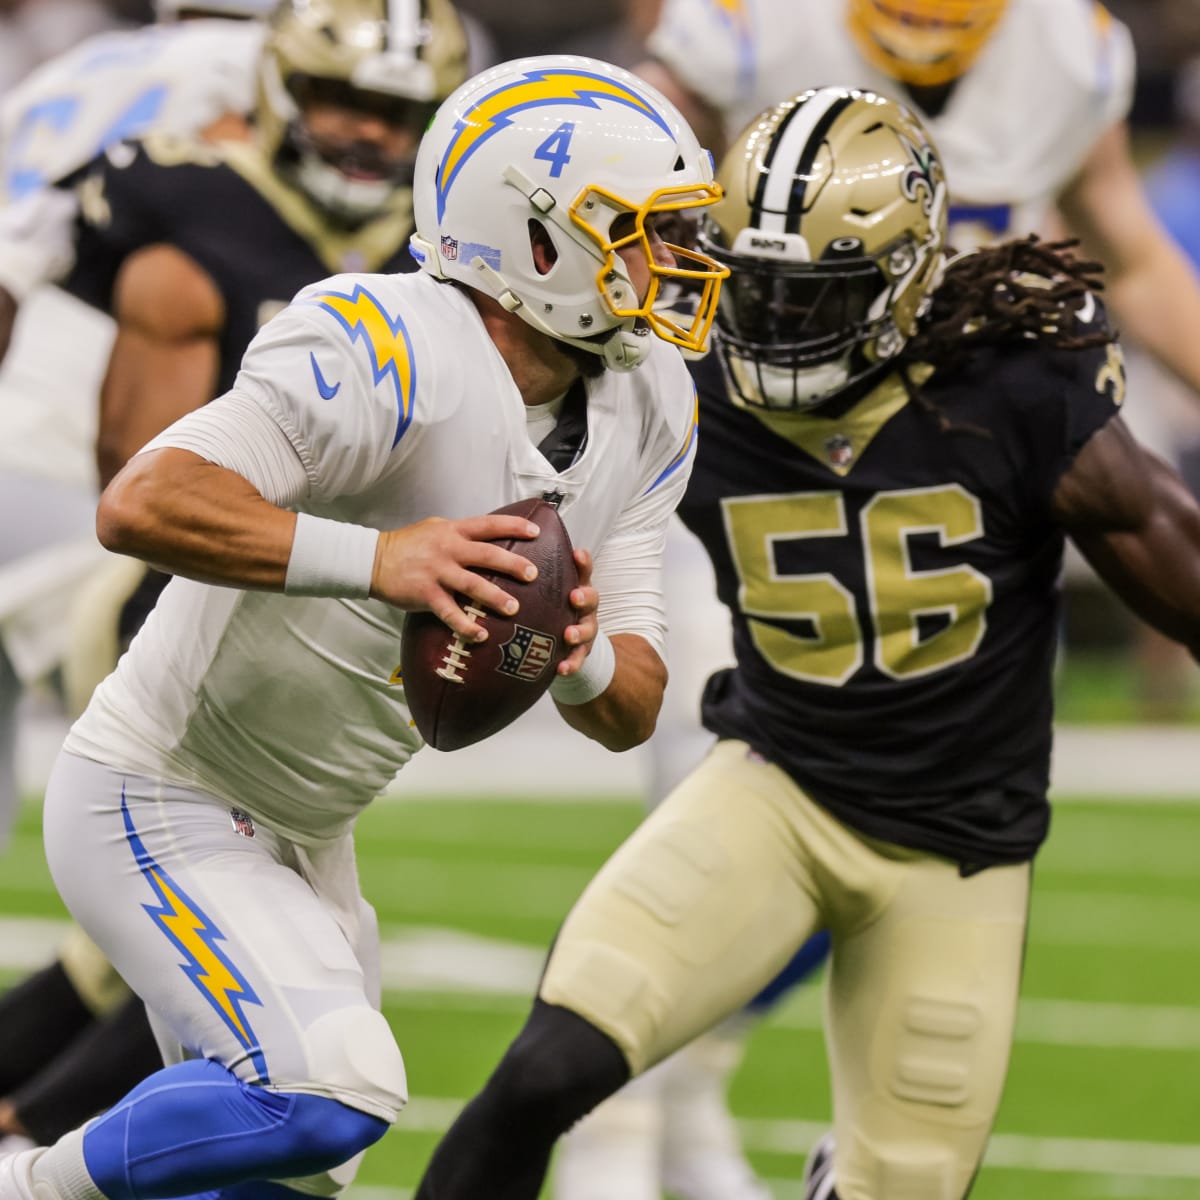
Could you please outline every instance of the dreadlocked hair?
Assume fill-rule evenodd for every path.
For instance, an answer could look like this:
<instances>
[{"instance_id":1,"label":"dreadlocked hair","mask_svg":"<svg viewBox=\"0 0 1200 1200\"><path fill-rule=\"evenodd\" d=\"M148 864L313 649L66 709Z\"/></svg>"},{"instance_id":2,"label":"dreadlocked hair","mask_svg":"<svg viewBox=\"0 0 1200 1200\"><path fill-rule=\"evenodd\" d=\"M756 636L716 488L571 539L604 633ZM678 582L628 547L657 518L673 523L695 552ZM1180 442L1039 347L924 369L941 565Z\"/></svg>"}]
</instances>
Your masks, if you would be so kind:
<instances>
[{"instance_id":1,"label":"dreadlocked hair","mask_svg":"<svg viewBox=\"0 0 1200 1200\"><path fill-rule=\"evenodd\" d=\"M1075 256L1078 239L1044 242L1035 234L951 259L902 354L900 374L911 398L934 416L943 431L982 432L979 428L951 423L922 392L922 383L936 373L943 378L962 367L979 347L1035 343L1053 350L1080 350L1103 346L1116 340L1117 334L1108 327L1077 333L1075 315L1089 292L1103 291L1102 264ZM930 366L915 378L912 368L919 364Z\"/></svg>"}]
</instances>

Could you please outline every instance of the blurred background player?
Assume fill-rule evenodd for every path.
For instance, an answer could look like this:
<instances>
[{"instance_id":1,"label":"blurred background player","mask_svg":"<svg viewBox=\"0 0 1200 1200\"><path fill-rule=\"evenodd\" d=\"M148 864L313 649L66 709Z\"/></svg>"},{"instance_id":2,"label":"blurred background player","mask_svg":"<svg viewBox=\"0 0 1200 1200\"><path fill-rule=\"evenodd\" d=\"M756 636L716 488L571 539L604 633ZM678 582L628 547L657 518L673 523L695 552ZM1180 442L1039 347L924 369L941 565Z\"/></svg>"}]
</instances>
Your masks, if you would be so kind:
<instances>
[{"instance_id":1,"label":"blurred background player","mask_svg":"<svg viewBox=\"0 0 1200 1200\"><path fill-rule=\"evenodd\" d=\"M5 518L0 523L0 845L7 839L16 812L19 703L25 688L60 670L70 644L71 608L83 582L104 577L112 560L95 540L97 396L114 332L112 319L52 286L74 263L76 197L52 184L88 163L108 144L153 129L192 135L252 109L267 0L204 0L182 10L171 0L162 0L156 25L100 34L36 70L0 100L0 468L0 492ZM73 1113L76 1100L92 1112L89 1083L141 1073L146 1064L144 1018L137 1011L116 1015L129 996L83 936L71 937L58 961L0 1000L0 1133L43 1135ZM112 1018L121 1028L102 1042L113 1050L111 1063L80 1074L77 1093L68 1082L77 1072L69 1058L54 1063L60 1050ZM111 660L117 647L115 611L89 613L83 645L88 655Z\"/></svg>"},{"instance_id":2,"label":"blurred background player","mask_svg":"<svg viewBox=\"0 0 1200 1200\"><path fill-rule=\"evenodd\" d=\"M1034 858L1049 829L1048 783L1064 534L1127 603L1195 653L1200 652L1200 507L1170 468L1134 442L1119 416L1126 394L1121 352L1094 288L1098 266L1030 236L944 261L948 192L936 149L908 110L873 93L828 87L777 104L745 129L718 170L726 195L701 225L697 247L730 267L711 355L695 368L704 437L680 513L709 553L735 623L736 666L709 680L702 709L718 746L627 839L589 884L554 939L529 1018L480 1093L463 1110L434 1153L415 1200L534 1200L553 1140L607 1092L746 1003L816 928L834 932L825 1017L836 1139L810 1160L805 1200L962 1200L974 1182L1001 1098L1015 1026Z\"/></svg>"},{"instance_id":3,"label":"blurred background player","mask_svg":"<svg viewBox=\"0 0 1200 1200\"><path fill-rule=\"evenodd\" d=\"M847 84L899 95L923 117L943 158L951 191L950 243L959 250L1011 235L1064 226L1108 269L1106 293L1118 327L1190 389L1200 395L1200 342L1189 331L1200 327L1200 287L1189 263L1163 230L1145 197L1130 154L1126 122L1135 79L1129 31L1094 0L812 0L800 6L787 0L666 0L638 72L670 95L716 154L752 115L803 85ZM753 1014L732 1021L638 1082L627 1112L601 1109L564 1142L558 1157L559 1200L591 1200L628 1165L621 1185L649 1198L659 1195L646 1166L663 1160L663 1176L685 1200L763 1194L737 1156L734 1131L720 1101ZM704 677L730 659L728 618L714 602L710 562L677 523L667 549L672 678L652 746L651 796L664 796L712 742L699 725L697 703ZM1190 679L1195 665L1180 662L1178 649L1149 632L1144 638L1159 654L1145 661L1144 676L1160 679L1163 660ZM797 980L819 959L819 945L806 948L789 973Z\"/></svg>"},{"instance_id":4,"label":"blurred background player","mask_svg":"<svg viewBox=\"0 0 1200 1200\"><path fill-rule=\"evenodd\" d=\"M392 21L382 0L338 0L302 5L287 1L275 11L257 65L257 97L250 129L227 120L223 137L205 141L155 132L140 143L122 143L80 174L70 195L82 198L72 253L76 261L62 287L117 319L116 335L102 380L97 448L101 483L106 483L132 453L178 416L227 389L253 333L306 283L348 269L402 271L414 268L406 246L412 230L411 171L419 137L438 103L466 76L466 41L455 12L445 0L400 9ZM152 1060L152 1042L140 1006L86 939L72 937L59 961L0 1001L0 1047L13 1042L0 1071L0 1130L48 1141L125 1092ZM80 600L88 622L69 674L80 705L151 607L166 578L118 558Z\"/></svg>"},{"instance_id":5,"label":"blurred background player","mask_svg":"<svg viewBox=\"0 0 1200 1200\"><path fill-rule=\"evenodd\" d=\"M14 749L15 713L21 682L36 680L61 660L67 582L81 567L70 555L77 550L84 570L96 561L93 514L97 491L93 446L96 425L95 396L112 335L111 321L46 285L62 277L72 264L76 198L50 186L93 159L105 146L154 128L170 133L197 134L230 112L245 113L252 107L263 30L254 18L268 11L264 0L208 0L185 13L165 2L160 25L100 35L32 73L0 102L0 352L8 348L0 372L0 490L7 512L15 512L14 497L22 496L22 519L0 523L0 567L7 582L0 595L0 839L7 836L15 805ZM47 582L39 590L39 562ZM194 13L207 19L175 20Z\"/></svg>"}]
</instances>

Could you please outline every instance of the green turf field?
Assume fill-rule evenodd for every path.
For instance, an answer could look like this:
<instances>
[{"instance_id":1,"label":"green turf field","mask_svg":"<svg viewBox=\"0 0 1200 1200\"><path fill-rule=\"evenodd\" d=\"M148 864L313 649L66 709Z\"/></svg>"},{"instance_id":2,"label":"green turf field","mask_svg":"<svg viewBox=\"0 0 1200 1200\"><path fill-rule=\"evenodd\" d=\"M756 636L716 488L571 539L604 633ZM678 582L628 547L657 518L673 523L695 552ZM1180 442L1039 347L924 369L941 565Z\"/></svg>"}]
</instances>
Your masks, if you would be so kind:
<instances>
[{"instance_id":1,"label":"green turf field","mask_svg":"<svg viewBox=\"0 0 1200 1200\"><path fill-rule=\"evenodd\" d=\"M1200 806L1130 801L1063 802L1038 870L1020 1031L995 1138L972 1200L1184 1200L1200 1191ZM385 939L386 1008L405 1053L413 1102L398 1126L368 1156L353 1200L399 1200L409 1194L439 1132L461 1102L477 1088L522 1019L542 949L593 869L639 817L634 802L573 804L384 800L363 818L359 839L364 889L378 909ZM781 1200L796 1200L804 1151L829 1113L815 988L798 995L755 1035L732 1096L750 1154ZM13 923L11 918L62 916L41 860L36 807L28 807L12 850L0 861L0 913L10 918L0 955L10 971L55 931L37 922Z\"/></svg>"}]
</instances>

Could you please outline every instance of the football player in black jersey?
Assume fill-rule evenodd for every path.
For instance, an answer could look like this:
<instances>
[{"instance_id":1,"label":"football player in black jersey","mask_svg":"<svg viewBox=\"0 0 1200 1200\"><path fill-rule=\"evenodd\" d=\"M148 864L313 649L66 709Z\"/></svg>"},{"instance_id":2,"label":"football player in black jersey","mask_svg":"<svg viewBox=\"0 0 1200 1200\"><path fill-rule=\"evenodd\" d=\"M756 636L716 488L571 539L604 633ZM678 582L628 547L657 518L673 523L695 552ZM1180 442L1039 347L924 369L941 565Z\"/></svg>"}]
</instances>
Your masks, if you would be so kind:
<instances>
[{"instance_id":1,"label":"football player in black jersey","mask_svg":"<svg viewBox=\"0 0 1200 1200\"><path fill-rule=\"evenodd\" d=\"M62 287L117 318L117 334L101 395L98 454L101 482L106 484L131 454L176 418L228 389L251 337L303 286L342 270L408 271L415 266L406 250L412 229L411 174L418 141L437 105L466 78L466 35L449 0L394 6L383 0L333 0L319 5L286 0L272 16L259 68L258 100L250 127L226 118L223 139L155 137L119 144L68 182L80 199L75 265ZM120 1097L161 1062L141 1004L82 931L73 929L56 962L0 998L0 1133L19 1133L46 1145ZM90 617L112 648L128 643L168 578L150 571L131 598L127 591L141 576L122 558L111 577L86 590ZM70 688L82 702L112 665L111 651L83 654L66 665Z\"/></svg>"},{"instance_id":2,"label":"football player in black jersey","mask_svg":"<svg viewBox=\"0 0 1200 1200\"><path fill-rule=\"evenodd\" d=\"M965 1197L979 1167L1003 1086L1015 1022L1033 859L1047 832L1052 692L1063 537L1069 537L1133 610L1195 653L1200 646L1200 507L1169 468L1134 442L1119 414L1126 393L1121 354L1096 293L1096 269L1062 246L1024 240L948 260L944 247L947 192L939 157L919 121L897 103L869 93L823 87L766 110L735 142L718 173L726 194L700 232L701 246L732 269L721 298L716 352L696 367L702 440L681 516L705 544L734 622L737 665L709 680L702 710L717 747L616 852L569 914L551 951L530 1019L488 1082L436 1149L417 1200L536 1197L555 1138L608 1093L746 1003L816 929L832 931L826 1014L835 1129L808 1162L808 1200Z\"/></svg>"}]
</instances>

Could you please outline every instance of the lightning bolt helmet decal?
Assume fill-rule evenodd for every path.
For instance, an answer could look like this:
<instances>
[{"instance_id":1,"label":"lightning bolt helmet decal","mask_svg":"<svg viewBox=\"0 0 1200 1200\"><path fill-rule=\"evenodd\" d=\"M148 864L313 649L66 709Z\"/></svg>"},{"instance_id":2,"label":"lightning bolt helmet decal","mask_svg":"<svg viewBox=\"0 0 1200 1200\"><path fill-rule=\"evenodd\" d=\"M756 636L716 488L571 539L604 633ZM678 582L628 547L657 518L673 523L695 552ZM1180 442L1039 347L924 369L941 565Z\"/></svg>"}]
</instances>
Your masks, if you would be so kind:
<instances>
[{"instance_id":1,"label":"lightning bolt helmet decal","mask_svg":"<svg viewBox=\"0 0 1200 1200\"><path fill-rule=\"evenodd\" d=\"M619 80L589 70L528 70L514 80L508 80L478 99L455 124L453 136L441 160L437 175L438 219L444 216L446 199L464 164L479 147L503 129L511 126L515 115L537 107L565 105L579 105L598 110L602 99L625 105L644 115L674 143L676 135L667 121L644 96Z\"/></svg>"}]
</instances>

